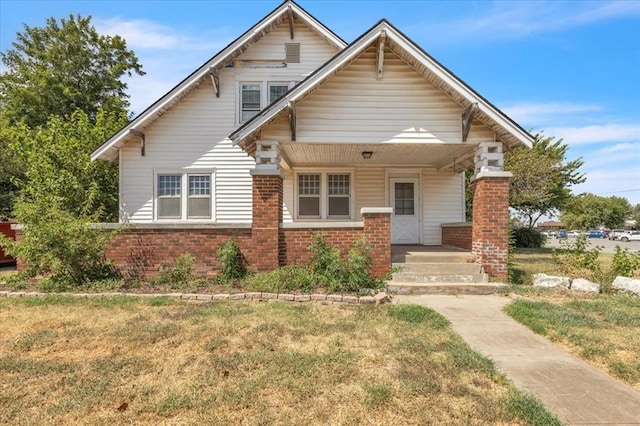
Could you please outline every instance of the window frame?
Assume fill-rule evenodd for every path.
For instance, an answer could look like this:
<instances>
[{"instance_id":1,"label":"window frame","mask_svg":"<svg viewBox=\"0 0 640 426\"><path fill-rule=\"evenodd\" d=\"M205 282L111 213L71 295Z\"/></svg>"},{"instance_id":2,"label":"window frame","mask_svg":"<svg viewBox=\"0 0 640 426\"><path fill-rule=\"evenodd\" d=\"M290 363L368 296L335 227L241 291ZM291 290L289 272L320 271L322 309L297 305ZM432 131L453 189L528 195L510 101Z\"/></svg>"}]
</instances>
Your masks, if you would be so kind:
<instances>
[{"instance_id":1,"label":"window frame","mask_svg":"<svg viewBox=\"0 0 640 426\"><path fill-rule=\"evenodd\" d=\"M216 176L215 169L205 169L191 168L189 169L162 169L154 170L153 177L153 221L156 222L216 222L215 209L216 202L215 198ZM180 196L180 217L169 217L163 218L159 217L159 177L165 175L177 175L181 177ZM189 199L192 198L189 194L189 180L190 176L209 176L209 217L200 216L189 217ZM197 198L207 198L203 196Z\"/></svg>"},{"instance_id":2,"label":"window frame","mask_svg":"<svg viewBox=\"0 0 640 426\"><path fill-rule=\"evenodd\" d=\"M292 78L273 76L261 80L257 80L248 76L246 79L241 76L237 76L237 92L236 124L239 125L243 124L248 121L254 116L243 121L243 101L242 97L243 91L243 86L251 84L260 86L260 107L257 114L276 100L270 100L270 86L287 86L288 90L295 86L299 81Z\"/></svg>"},{"instance_id":3,"label":"window frame","mask_svg":"<svg viewBox=\"0 0 640 426\"><path fill-rule=\"evenodd\" d=\"M355 170L342 168L331 169L303 168L295 171L294 176L294 220L305 221L350 221L355 220ZM319 216L304 216L300 215L300 207L299 202L300 198L299 189L299 175L320 175ZM349 215L329 215L329 189L328 187L329 175L349 175L349 197Z\"/></svg>"}]
</instances>

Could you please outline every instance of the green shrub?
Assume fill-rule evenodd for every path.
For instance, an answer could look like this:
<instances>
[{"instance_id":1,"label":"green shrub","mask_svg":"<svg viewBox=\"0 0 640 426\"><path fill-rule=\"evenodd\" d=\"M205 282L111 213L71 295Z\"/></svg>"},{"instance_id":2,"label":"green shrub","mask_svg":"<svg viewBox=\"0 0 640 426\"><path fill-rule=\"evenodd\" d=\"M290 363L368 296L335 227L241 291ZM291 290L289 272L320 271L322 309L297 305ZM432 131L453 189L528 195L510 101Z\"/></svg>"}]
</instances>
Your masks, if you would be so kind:
<instances>
[{"instance_id":1,"label":"green shrub","mask_svg":"<svg viewBox=\"0 0 640 426\"><path fill-rule=\"evenodd\" d=\"M238 244L234 239L231 239L217 248L217 257L220 263L220 269L218 277L220 281L227 283L240 279L246 275L246 266Z\"/></svg>"},{"instance_id":2,"label":"green shrub","mask_svg":"<svg viewBox=\"0 0 640 426\"><path fill-rule=\"evenodd\" d=\"M611 285L616 276L622 276L636 278L640 277L640 251L634 253L625 248L624 250L617 246L616 247L610 268L603 269L599 260L599 255L603 247L597 246L591 249L587 249L588 244L587 237L583 235L578 237L575 242L567 241L561 242L561 249L553 251L553 259L559 265L561 272L573 278L586 278L601 285L601 292L606 293L613 291Z\"/></svg>"},{"instance_id":3,"label":"green shrub","mask_svg":"<svg viewBox=\"0 0 640 426\"><path fill-rule=\"evenodd\" d=\"M21 259L24 269L23 278L47 277L57 286L81 287L92 281L119 278L119 274L112 263L106 259L105 253L107 245L118 230L108 231L91 223L100 215L98 214L82 217L78 217L52 204L41 202L26 202L19 200L14 212L24 226L21 240L16 242L0 235L0 243L8 254Z\"/></svg>"},{"instance_id":4,"label":"green shrub","mask_svg":"<svg viewBox=\"0 0 640 426\"><path fill-rule=\"evenodd\" d=\"M166 267L154 277L150 280L152 285L161 286L166 286L172 288L186 288L193 287L194 276L193 271L193 266L194 260L192 256L188 254L184 254L177 257L172 267Z\"/></svg>"},{"instance_id":5,"label":"green shrub","mask_svg":"<svg viewBox=\"0 0 640 426\"><path fill-rule=\"evenodd\" d=\"M346 276L346 284L344 290L349 291L357 291L363 288L374 288L378 287L378 283L371 277L370 272L372 264L372 260L369 254L370 247L369 247L364 239L361 239L356 242L349 252L349 255L346 262L348 266L345 268Z\"/></svg>"},{"instance_id":6,"label":"green shrub","mask_svg":"<svg viewBox=\"0 0 640 426\"><path fill-rule=\"evenodd\" d=\"M520 248L539 248L543 246L545 242L546 237L537 230L524 227L522 228L517 228L513 230L513 237L515 241L515 247Z\"/></svg>"},{"instance_id":7,"label":"green shrub","mask_svg":"<svg viewBox=\"0 0 640 426\"><path fill-rule=\"evenodd\" d=\"M308 247L312 254L309 265L311 271L322 286L326 286L333 291L340 289L345 281L345 265L341 257L339 248L327 244L324 234L314 234L314 240Z\"/></svg>"},{"instance_id":8,"label":"green shrub","mask_svg":"<svg viewBox=\"0 0 640 426\"><path fill-rule=\"evenodd\" d=\"M629 251L628 248L622 249L616 244L615 253L612 262L611 270L612 280L617 276L623 276L633 278L640 278L640 251L636 251L635 253Z\"/></svg>"},{"instance_id":9,"label":"green shrub","mask_svg":"<svg viewBox=\"0 0 640 426\"><path fill-rule=\"evenodd\" d=\"M296 265L287 265L270 272L250 274L243 279L243 287L249 290L273 293L282 293L292 291L297 291L310 292L318 286L318 280L311 272L308 268Z\"/></svg>"}]
</instances>

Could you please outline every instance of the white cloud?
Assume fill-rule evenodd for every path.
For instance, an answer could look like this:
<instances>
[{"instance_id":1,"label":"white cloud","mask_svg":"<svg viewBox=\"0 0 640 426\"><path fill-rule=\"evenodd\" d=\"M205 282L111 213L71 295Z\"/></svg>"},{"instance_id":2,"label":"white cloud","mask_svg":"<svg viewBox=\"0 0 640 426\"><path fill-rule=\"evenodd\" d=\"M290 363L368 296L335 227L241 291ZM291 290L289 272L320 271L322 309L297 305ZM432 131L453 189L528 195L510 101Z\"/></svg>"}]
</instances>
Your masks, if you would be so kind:
<instances>
[{"instance_id":1,"label":"white cloud","mask_svg":"<svg viewBox=\"0 0 640 426\"><path fill-rule=\"evenodd\" d=\"M527 123L539 127L567 116L572 116L578 114L602 111L602 107L590 104L578 104L558 102L537 103L533 102L522 102L508 105L501 110L519 123Z\"/></svg>"},{"instance_id":2,"label":"white cloud","mask_svg":"<svg viewBox=\"0 0 640 426\"><path fill-rule=\"evenodd\" d=\"M119 35L125 39L129 48L134 49L171 49L175 47L179 44L179 40L170 28L145 20L140 19L132 20L123 20L119 18L112 18L104 20L96 20L95 25L99 33L110 35Z\"/></svg>"},{"instance_id":3,"label":"white cloud","mask_svg":"<svg viewBox=\"0 0 640 426\"><path fill-rule=\"evenodd\" d=\"M489 4L484 2L467 17L455 21L430 23L429 27L434 39L440 37L439 41L444 44L449 44L472 40L499 41L517 39L543 33L565 30L615 18L626 17L640 14L640 2L634 1L617 1L595 2L590 1L554 2L497 1Z\"/></svg>"},{"instance_id":4,"label":"white cloud","mask_svg":"<svg viewBox=\"0 0 640 426\"><path fill-rule=\"evenodd\" d=\"M551 127L545 129L545 134L555 136L558 138L562 138L571 145L580 145L600 143L633 142L638 140L640 133L640 124L613 124L591 125L576 127Z\"/></svg>"},{"instance_id":5,"label":"white cloud","mask_svg":"<svg viewBox=\"0 0 640 426\"><path fill-rule=\"evenodd\" d=\"M587 179L585 183L572 187L572 192L575 194L586 192L593 193L602 196L617 196L627 198L632 205L640 203L640 172L635 165L626 167L619 167L614 169L608 168L599 169L587 172Z\"/></svg>"},{"instance_id":6,"label":"white cloud","mask_svg":"<svg viewBox=\"0 0 640 426\"><path fill-rule=\"evenodd\" d=\"M621 154L636 154L640 155L640 142L636 142L634 143L626 143L618 144L601 149L595 152L598 154L604 154L615 153L617 156Z\"/></svg>"},{"instance_id":7,"label":"white cloud","mask_svg":"<svg viewBox=\"0 0 640 426\"><path fill-rule=\"evenodd\" d=\"M131 110L137 115L165 94L183 79L214 55L230 41L237 36L231 28L217 28L206 33L194 31L187 31L154 22L149 20L139 19L128 20L119 18L95 19L95 26L100 34L119 35L127 41L127 47L135 52L146 73L145 77L135 76L124 80L128 85L128 92L130 96Z\"/></svg>"}]
</instances>

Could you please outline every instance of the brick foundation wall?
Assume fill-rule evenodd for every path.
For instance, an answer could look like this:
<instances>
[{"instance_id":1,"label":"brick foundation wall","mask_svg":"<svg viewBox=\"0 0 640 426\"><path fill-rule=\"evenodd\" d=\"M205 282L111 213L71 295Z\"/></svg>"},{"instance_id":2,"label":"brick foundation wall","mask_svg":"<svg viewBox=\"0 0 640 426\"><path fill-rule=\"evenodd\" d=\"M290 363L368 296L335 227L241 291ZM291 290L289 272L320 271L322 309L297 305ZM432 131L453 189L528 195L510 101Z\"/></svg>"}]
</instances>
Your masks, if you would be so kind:
<instances>
[{"instance_id":1,"label":"brick foundation wall","mask_svg":"<svg viewBox=\"0 0 640 426\"><path fill-rule=\"evenodd\" d=\"M460 248L471 251L472 249L472 223L461 223L459 224L441 224L441 230L442 244L443 246Z\"/></svg>"},{"instance_id":2,"label":"brick foundation wall","mask_svg":"<svg viewBox=\"0 0 640 426\"><path fill-rule=\"evenodd\" d=\"M506 279L508 274L507 267L509 214L509 179L510 173L500 172L504 175L500 177L490 176L486 177L480 176L472 183L475 187L473 202L472 252L478 261L489 275L497 278Z\"/></svg>"},{"instance_id":3,"label":"brick foundation wall","mask_svg":"<svg viewBox=\"0 0 640 426\"><path fill-rule=\"evenodd\" d=\"M115 235L110 244L106 253L107 257L115 262L116 266L126 278L136 277L140 279L150 278L165 267L173 266L177 257L184 254L188 254L194 257L194 274L199 277L212 277L216 275L219 268L216 252L218 247L233 238L237 241L241 251L249 266L254 265L262 255L262 250L253 243L252 229L190 228L186 229L166 228L127 228Z\"/></svg>"},{"instance_id":4,"label":"brick foundation wall","mask_svg":"<svg viewBox=\"0 0 640 426\"><path fill-rule=\"evenodd\" d=\"M356 227L352 228L344 228L290 228L281 229L280 234L280 257L282 265L294 264L303 265L308 263L312 254L308 248L315 238L314 234L323 234L328 245L338 247L343 257L347 256L350 248L356 240L364 237L364 232L363 228Z\"/></svg>"}]
</instances>

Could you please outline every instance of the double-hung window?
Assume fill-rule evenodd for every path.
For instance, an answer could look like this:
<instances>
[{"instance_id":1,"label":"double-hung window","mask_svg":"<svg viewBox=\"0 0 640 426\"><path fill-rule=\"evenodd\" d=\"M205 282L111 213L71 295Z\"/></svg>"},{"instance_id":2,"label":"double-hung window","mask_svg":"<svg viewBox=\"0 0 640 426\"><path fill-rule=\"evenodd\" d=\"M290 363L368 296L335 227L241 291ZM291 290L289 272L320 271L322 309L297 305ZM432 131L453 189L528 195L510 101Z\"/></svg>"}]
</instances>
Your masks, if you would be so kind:
<instances>
[{"instance_id":1,"label":"double-hung window","mask_svg":"<svg viewBox=\"0 0 640 426\"><path fill-rule=\"evenodd\" d=\"M158 175L158 181L157 200L158 205L157 210L157 215L159 219L181 219L181 180L182 176L178 174L164 174L162 175Z\"/></svg>"},{"instance_id":2,"label":"double-hung window","mask_svg":"<svg viewBox=\"0 0 640 426\"><path fill-rule=\"evenodd\" d=\"M241 122L245 122L257 114L261 109L261 83L241 83Z\"/></svg>"},{"instance_id":3,"label":"double-hung window","mask_svg":"<svg viewBox=\"0 0 640 426\"><path fill-rule=\"evenodd\" d=\"M299 173L297 176L297 217L301 219L310 219L314 218L329 219L349 219L352 215L351 173Z\"/></svg>"},{"instance_id":4,"label":"double-hung window","mask_svg":"<svg viewBox=\"0 0 640 426\"><path fill-rule=\"evenodd\" d=\"M156 218L160 220L212 219L212 173L158 173L157 178L156 201Z\"/></svg>"},{"instance_id":5,"label":"double-hung window","mask_svg":"<svg viewBox=\"0 0 640 426\"><path fill-rule=\"evenodd\" d=\"M296 81L259 81L255 82L239 82L239 123L244 123L260 112L264 108L282 97L289 89L295 85Z\"/></svg>"}]
</instances>

